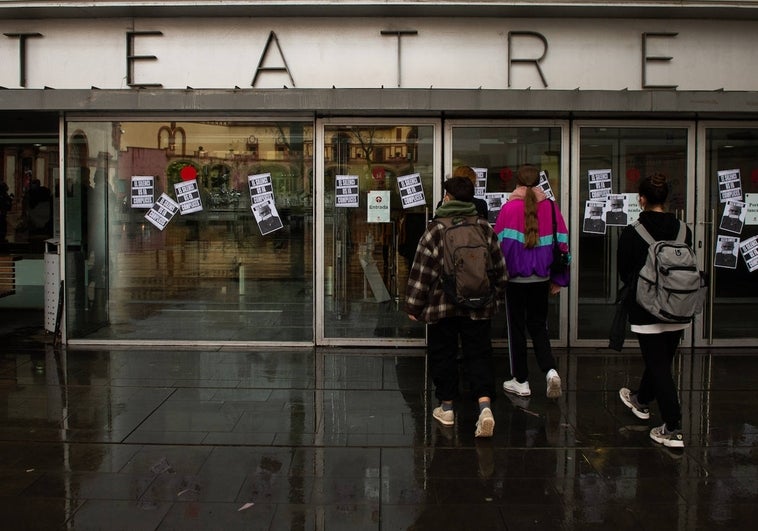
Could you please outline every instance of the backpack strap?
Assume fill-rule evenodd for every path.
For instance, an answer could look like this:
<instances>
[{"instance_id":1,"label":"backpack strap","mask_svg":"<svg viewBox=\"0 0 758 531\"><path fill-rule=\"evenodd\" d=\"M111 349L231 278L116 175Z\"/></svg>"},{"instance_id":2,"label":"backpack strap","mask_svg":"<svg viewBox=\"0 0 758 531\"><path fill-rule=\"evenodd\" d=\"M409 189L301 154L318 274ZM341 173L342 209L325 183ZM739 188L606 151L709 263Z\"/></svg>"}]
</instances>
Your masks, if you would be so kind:
<instances>
[{"instance_id":1,"label":"backpack strap","mask_svg":"<svg viewBox=\"0 0 758 531\"><path fill-rule=\"evenodd\" d=\"M645 241L649 245L653 245L656 241L650 234L645 227L641 224L639 220L638 220L633 223L634 228L637 232Z\"/></svg>"},{"instance_id":2,"label":"backpack strap","mask_svg":"<svg viewBox=\"0 0 758 531\"><path fill-rule=\"evenodd\" d=\"M679 223L680 223L679 231L677 236L676 241L680 243L685 243L686 241L686 228L687 230L686 224L682 221L680 219Z\"/></svg>"},{"instance_id":3,"label":"backpack strap","mask_svg":"<svg viewBox=\"0 0 758 531\"><path fill-rule=\"evenodd\" d=\"M637 220L632 224L638 233L649 245L653 245L655 241L645 227ZM686 243L686 234L687 228L685 223L679 220L679 228L678 233L676 239L677 242L682 243Z\"/></svg>"}]
</instances>

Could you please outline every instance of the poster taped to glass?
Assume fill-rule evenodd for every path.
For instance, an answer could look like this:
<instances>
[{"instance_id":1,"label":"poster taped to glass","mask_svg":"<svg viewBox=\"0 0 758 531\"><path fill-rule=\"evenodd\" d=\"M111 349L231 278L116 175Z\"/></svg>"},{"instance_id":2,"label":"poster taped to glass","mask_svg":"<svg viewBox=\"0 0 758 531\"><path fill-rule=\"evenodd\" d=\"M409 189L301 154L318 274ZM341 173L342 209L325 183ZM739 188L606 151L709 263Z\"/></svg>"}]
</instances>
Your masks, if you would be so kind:
<instances>
[{"instance_id":1,"label":"poster taped to glass","mask_svg":"<svg viewBox=\"0 0 758 531\"><path fill-rule=\"evenodd\" d=\"M274 199L272 179L270 173L260 174L248 175L248 182L251 201L251 204L253 204L269 200L273 203Z\"/></svg>"},{"instance_id":2,"label":"poster taped to glass","mask_svg":"<svg viewBox=\"0 0 758 531\"><path fill-rule=\"evenodd\" d=\"M251 208L259 228L261 235L266 235L279 229L283 228L283 224L277 210L273 200L271 199L268 199L252 204Z\"/></svg>"},{"instance_id":3,"label":"poster taped to glass","mask_svg":"<svg viewBox=\"0 0 758 531\"><path fill-rule=\"evenodd\" d=\"M335 178L335 207L340 207L355 208L359 206L359 180L357 175L337 175Z\"/></svg>"},{"instance_id":4,"label":"poster taped to glass","mask_svg":"<svg viewBox=\"0 0 758 531\"><path fill-rule=\"evenodd\" d=\"M740 251L742 255L749 272L754 272L758 267L758 236L754 236L743 241L740 245Z\"/></svg>"},{"instance_id":5,"label":"poster taped to glass","mask_svg":"<svg viewBox=\"0 0 758 531\"><path fill-rule=\"evenodd\" d=\"M204 210L203 208L197 181L196 179L192 179L174 184L175 192L181 215L184 215Z\"/></svg>"},{"instance_id":6,"label":"poster taped to glass","mask_svg":"<svg viewBox=\"0 0 758 531\"><path fill-rule=\"evenodd\" d=\"M152 205L154 201L154 176L131 176L131 208L136 209L149 209Z\"/></svg>"},{"instance_id":7,"label":"poster taped to glass","mask_svg":"<svg viewBox=\"0 0 758 531\"><path fill-rule=\"evenodd\" d=\"M405 209L426 204L422 181L419 173L409 174L410 175L399 176L397 179L402 206Z\"/></svg>"},{"instance_id":8,"label":"poster taped to glass","mask_svg":"<svg viewBox=\"0 0 758 531\"><path fill-rule=\"evenodd\" d=\"M742 193L740 173L740 169L733 169L731 170L721 170L717 172L720 200L721 203L725 203L730 200L742 200Z\"/></svg>"},{"instance_id":9,"label":"poster taped to glass","mask_svg":"<svg viewBox=\"0 0 758 531\"><path fill-rule=\"evenodd\" d=\"M180 208L179 204L169 197L167 194L163 193L153 204L146 213L145 218L147 220L160 230L163 231L168 224L178 211Z\"/></svg>"}]
</instances>

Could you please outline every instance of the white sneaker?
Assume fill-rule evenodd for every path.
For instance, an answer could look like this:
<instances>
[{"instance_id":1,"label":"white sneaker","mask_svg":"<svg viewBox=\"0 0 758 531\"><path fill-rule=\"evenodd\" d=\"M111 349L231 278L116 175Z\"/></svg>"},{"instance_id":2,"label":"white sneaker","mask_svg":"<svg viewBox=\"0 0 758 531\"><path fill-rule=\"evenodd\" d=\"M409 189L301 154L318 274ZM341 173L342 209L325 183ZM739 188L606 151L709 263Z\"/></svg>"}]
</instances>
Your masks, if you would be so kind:
<instances>
[{"instance_id":1,"label":"white sneaker","mask_svg":"<svg viewBox=\"0 0 758 531\"><path fill-rule=\"evenodd\" d=\"M547 388L546 394L548 398L556 398L560 397L562 393L561 384L561 380L556 370L552 369L546 374Z\"/></svg>"},{"instance_id":2,"label":"white sneaker","mask_svg":"<svg viewBox=\"0 0 758 531\"><path fill-rule=\"evenodd\" d=\"M530 396L531 392L528 381L523 382L525 383L520 383L514 378L503 383L503 388L505 392L514 394L520 396Z\"/></svg>"},{"instance_id":3,"label":"white sneaker","mask_svg":"<svg viewBox=\"0 0 758 531\"><path fill-rule=\"evenodd\" d=\"M684 448L684 440L682 432L680 429L674 430L668 430L665 422L662 426L653 428L650 432L650 436L655 442L670 448Z\"/></svg>"},{"instance_id":4,"label":"white sneaker","mask_svg":"<svg viewBox=\"0 0 758 531\"><path fill-rule=\"evenodd\" d=\"M480 413L479 417L476 423L475 437L479 438L492 437L494 430L495 421L490 408L485 407Z\"/></svg>"},{"instance_id":5,"label":"white sneaker","mask_svg":"<svg viewBox=\"0 0 758 531\"><path fill-rule=\"evenodd\" d=\"M454 426L454 410L449 410L445 411L440 405L433 410L433 417L444 426Z\"/></svg>"}]
</instances>

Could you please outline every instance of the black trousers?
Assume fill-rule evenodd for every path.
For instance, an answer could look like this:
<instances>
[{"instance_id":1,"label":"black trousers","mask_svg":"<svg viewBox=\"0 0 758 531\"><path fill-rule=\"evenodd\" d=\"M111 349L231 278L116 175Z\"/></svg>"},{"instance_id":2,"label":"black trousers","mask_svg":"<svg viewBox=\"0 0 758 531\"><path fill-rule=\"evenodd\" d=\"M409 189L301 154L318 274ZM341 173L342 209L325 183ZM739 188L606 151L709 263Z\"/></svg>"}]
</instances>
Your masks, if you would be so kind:
<instances>
[{"instance_id":1,"label":"black trousers","mask_svg":"<svg viewBox=\"0 0 758 531\"><path fill-rule=\"evenodd\" d=\"M554 369L556 365L551 349L547 325L548 301L550 285L549 281L529 283L520 283L508 282L506 289L507 316L511 375L522 383L528 380L527 351L527 330L531 337L538 365L542 372L546 374L550 369Z\"/></svg>"},{"instance_id":2,"label":"black trousers","mask_svg":"<svg viewBox=\"0 0 758 531\"><path fill-rule=\"evenodd\" d=\"M456 399L459 395L458 384L459 380L457 355L459 338L461 342L464 368L472 393L476 399L486 396L495 399L493 352L491 342L491 320L475 320L457 316L445 318L428 326L428 355L430 371L435 388L435 397L442 402Z\"/></svg>"},{"instance_id":3,"label":"black trousers","mask_svg":"<svg viewBox=\"0 0 758 531\"><path fill-rule=\"evenodd\" d=\"M651 334L637 334L645 366L637 395L639 403L648 404L656 399L663 419L669 429L680 429L681 417L681 410L676 386L672 372L673 360L682 336L682 330Z\"/></svg>"}]
</instances>

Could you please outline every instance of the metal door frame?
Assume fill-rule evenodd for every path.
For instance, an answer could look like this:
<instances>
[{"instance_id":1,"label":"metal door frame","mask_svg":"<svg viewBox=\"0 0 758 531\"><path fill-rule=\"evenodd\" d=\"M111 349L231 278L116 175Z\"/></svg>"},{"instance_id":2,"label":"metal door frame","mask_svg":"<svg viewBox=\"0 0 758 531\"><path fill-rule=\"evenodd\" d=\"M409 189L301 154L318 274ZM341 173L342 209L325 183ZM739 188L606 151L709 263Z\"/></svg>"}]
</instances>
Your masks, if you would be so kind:
<instances>
[{"instance_id":1,"label":"metal door frame","mask_svg":"<svg viewBox=\"0 0 758 531\"><path fill-rule=\"evenodd\" d=\"M559 199L559 203L566 219L568 220L570 207L569 199L570 185L569 173L570 165L570 124L568 120L485 120L451 119L444 122L444 169L445 175L451 175L453 169L452 150L452 128L457 127L509 127L513 128L534 127L559 127L561 132L560 142L561 150L560 172L562 185ZM559 304L559 323L558 338L551 340L551 346L558 347L566 347L568 343L568 323L569 295L566 291L571 292L571 285L561 296ZM507 340L493 340L493 346L502 347L507 345ZM573 243L570 237L569 244Z\"/></svg>"},{"instance_id":2,"label":"metal door frame","mask_svg":"<svg viewBox=\"0 0 758 531\"><path fill-rule=\"evenodd\" d=\"M696 185L698 190L697 199L697 212L703 214L696 219L694 234L698 259L701 269L705 267L705 252L715 253L715 240L711 241L710 249L706 249L704 244L708 231L712 231L710 236L715 236L716 232L712 215L706 192L708 179L716 178L707 174L706 159L708 154L706 132L710 129L753 129L758 130L758 122L714 121L704 121L697 124L697 174ZM754 346L758 337L748 338L725 338L715 339L711 336L706 335L708 329L712 330L712 321L708 322L703 311L695 320L693 331L694 338L692 343L696 347L739 347ZM714 297L710 288L707 295L706 304L709 308L708 314L712 315ZM709 275L713 278L713 259L711 255Z\"/></svg>"},{"instance_id":3,"label":"metal door frame","mask_svg":"<svg viewBox=\"0 0 758 531\"><path fill-rule=\"evenodd\" d=\"M314 188L316 196L315 237L316 248L314 261L315 277L315 330L314 339L317 346L370 346L417 347L425 345L425 338L403 339L371 338L341 338L325 337L325 261L324 249L326 241L324 216L325 212L325 127L330 126L409 125L433 126L434 131L433 162L432 167L434 168L432 198L440 197L442 186L442 120L438 118L401 117L393 118L370 118L346 117L344 118L317 118L314 125L314 159L316 181Z\"/></svg>"},{"instance_id":4,"label":"metal door frame","mask_svg":"<svg viewBox=\"0 0 758 531\"><path fill-rule=\"evenodd\" d=\"M684 220L691 229L696 242L696 191L698 182L696 168L696 125L694 121L592 120L577 120L572 123L571 134L571 217L569 223L570 241L578 242L582 224L580 217L584 215L584 210L578 202L580 195L580 165L581 129L587 127L602 127L618 129L629 129L634 128L657 129L675 128L687 130L687 149L686 160L687 182L686 216ZM608 348L608 339L582 339L578 338L579 302L578 289L572 289L570 293L569 325L570 335L569 339L571 346L583 347ZM573 259L577 267L571 267L571 284L576 287L578 280L578 267L581 267L581 257L574 254ZM694 331L698 323L684 331L683 345L692 345ZM638 342L634 339L627 339L625 347L634 347ZM702 267L702 255L699 259Z\"/></svg>"}]
</instances>

